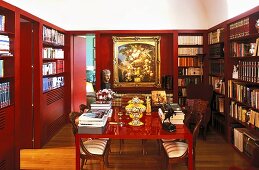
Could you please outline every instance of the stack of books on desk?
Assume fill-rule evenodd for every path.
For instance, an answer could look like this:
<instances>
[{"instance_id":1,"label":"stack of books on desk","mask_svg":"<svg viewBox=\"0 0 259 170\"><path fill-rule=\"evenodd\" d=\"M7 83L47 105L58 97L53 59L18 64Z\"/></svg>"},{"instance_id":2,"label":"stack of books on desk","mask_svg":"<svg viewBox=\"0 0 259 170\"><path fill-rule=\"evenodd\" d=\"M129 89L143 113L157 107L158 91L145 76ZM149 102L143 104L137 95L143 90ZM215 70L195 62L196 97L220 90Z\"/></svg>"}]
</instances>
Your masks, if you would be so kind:
<instances>
[{"instance_id":1,"label":"stack of books on desk","mask_svg":"<svg viewBox=\"0 0 259 170\"><path fill-rule=\"evenodd\" d=\"M104 102L100 102L96 101L96 102L90 104L92 110L93 109L111 109L112 105L111 101Z\"/></svg>"},{"instance_id":2,"label":"stack of books on desk","mask_svg":"<svg viewBox=\"0 0 259 170\"><path fill-rule=\"evenodd\" d=\"M87 112L88 113L83 113L79 118L78 133L81 134L79 133L95 134L99 134L103 133L104 130L108 119L108 115L107 110L92 110L92 109Z\"/></svg>"},{"instance_id":3,"label":"stack of books on desk","mask_svg":"<svg viewBox=\"0 0 259 170\"><path fill-rule=\"evenodd\" d=\"M108 117L111 117L112 115L112 102L110 101L105 102L101 102L95 101L97 102L93 103L90 104L91 110L102 110L108 114Z\"/></svg>"}]
</instances>

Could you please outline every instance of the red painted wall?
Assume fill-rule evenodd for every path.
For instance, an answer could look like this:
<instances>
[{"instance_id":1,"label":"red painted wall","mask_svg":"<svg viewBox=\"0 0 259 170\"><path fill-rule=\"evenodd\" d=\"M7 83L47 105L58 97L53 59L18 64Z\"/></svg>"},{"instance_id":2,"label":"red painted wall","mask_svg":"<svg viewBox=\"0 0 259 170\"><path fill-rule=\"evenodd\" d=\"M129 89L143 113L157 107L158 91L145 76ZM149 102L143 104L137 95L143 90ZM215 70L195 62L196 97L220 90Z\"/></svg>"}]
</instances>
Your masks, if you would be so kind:
<instances>
[{"instance_id":1,"label":"red painted wall","mask_svg":"<svg viewBox=\"0 0 259 170\"><path fill-rule=\"evenodd\" d=\"M161 76L166 75L173 75L173 57L177 57L178 56L173 56L173 33L163 32L154 33L154 32L149 33L147 32L134 33L133 31L129 31L124 33L114 31L110 33L101 33L97 36L96 37L96 62L97 66L96 70L97 84L97 89L100 89L101 75L101 70L105 69L109 69L112 73L113 71L113 43L112 36L161 36L160 47L160 54L161 63L160 67L161 71ZM118 88L114 89L115 91L120 92L120 91L127 92L136 92L136 88L135 87L133 88ZM138 88L138 90L144 93L153 90L158 89L156 88ZM113 81L113 75L111 75L111 84Z\"/></svg>"}]
</instances>

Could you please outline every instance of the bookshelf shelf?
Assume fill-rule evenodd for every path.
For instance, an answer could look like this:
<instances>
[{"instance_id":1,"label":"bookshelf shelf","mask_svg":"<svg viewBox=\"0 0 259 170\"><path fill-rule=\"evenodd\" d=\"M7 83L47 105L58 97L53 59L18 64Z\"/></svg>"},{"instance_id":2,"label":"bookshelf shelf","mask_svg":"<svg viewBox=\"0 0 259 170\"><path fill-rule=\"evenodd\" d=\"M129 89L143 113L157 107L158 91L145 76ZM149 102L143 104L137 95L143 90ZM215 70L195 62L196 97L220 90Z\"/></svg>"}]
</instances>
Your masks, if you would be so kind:
<instances>
[{"instance_id":1,"label":"bookshelf shelf","mask_svg":"<svg viewBox=\"0 0 259 170\"><path fill-rule=\"evenodd\" d=\"M245 36L237 38L231 39L228 41L233 42L244 42L248 41L252 39L255 39L259 37L259 33L255 33Z\"/></svg>"},{"instance_id":2,"label":"bookshelf shelf","mask_svg":"<svg viewBox=\"0 0 259 170\"><path fill-rule=\"evenodd\" d=\"M14 36L15 34L16 33L5 31L0 31L0 35L5 35Z\"/></svg>"},{"instance_id":3,"label":"bookshelf shelf","mask_svg":"<svg viewBox=\"0 0 259 170\"><path fill-rule=\"evenodd\" d=\"M191 57L189 58L194 57L192 58L200 57L200 55L178 55L179 58ZM201 53L201 55L202 55L202 54Z\"/></svg>"}]
</instances>

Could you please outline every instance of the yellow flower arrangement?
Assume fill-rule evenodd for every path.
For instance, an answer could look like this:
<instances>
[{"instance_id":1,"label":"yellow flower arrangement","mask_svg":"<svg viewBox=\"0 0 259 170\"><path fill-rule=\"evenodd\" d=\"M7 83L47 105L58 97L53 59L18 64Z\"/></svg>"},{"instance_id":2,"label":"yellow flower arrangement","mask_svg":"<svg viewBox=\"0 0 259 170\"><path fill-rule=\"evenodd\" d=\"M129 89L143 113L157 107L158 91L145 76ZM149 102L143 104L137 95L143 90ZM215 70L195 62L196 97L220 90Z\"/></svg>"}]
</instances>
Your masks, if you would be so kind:
<instances>
[{"instance_id":1,"label":"yellow flower arrangement","mask_svg":"<svg viewBox=\"0 0 259 170\"><path fill-rule=\"evenodd\" d=\"M142 113L146 111L146 106L143 105L144 101L139 99L138 97L134 97L127 103L129 103L125 108L126 111L129 112L140 112Z\"/></svg>"}]
</instances>

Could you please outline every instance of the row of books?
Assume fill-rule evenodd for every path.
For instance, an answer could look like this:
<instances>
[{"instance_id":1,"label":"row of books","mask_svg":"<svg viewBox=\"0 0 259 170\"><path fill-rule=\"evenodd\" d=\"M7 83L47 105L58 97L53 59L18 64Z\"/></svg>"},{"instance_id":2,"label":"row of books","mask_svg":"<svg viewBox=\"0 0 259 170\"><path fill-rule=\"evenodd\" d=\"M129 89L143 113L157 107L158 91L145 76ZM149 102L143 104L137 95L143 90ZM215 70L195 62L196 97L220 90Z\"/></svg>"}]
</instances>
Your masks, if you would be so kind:
<instances>
[{"instance_id":1,"label":"row of books","mask_svg":"<svg viewBox=\"0 0 259 170\"><path fill-rule=\"evenodd\" d=\"M213 104L213 109L220 113L224 113L225 108L224 110L224 104L225 98L221 96L217 95L215 97L215 102Z\"/></svg>"},{"instance_id":2,"label":"row of books","mask_svg":"<svg viewBox=\"0 0 259 170\"><path fill-rule=\"evenodd\" d=\"M228 83L228 97L229 97L236 100L237 101L245 104L246 106L251 107L258 109L259 109L259 88L255 86L252 86L250 87L236 83L231 80L229 80Z\"/></svg>"},{"instance_id":3,"label":"row of books","mask_svg":"<svg viewBox=\"0 0 259 170\"><path fill-rule=\"evenodd\" d=\"M224 38L223 34L224 28L220 28L215 31L209 33L208 36L208 42L209 44L213 44L221 42L223 42L223 36Z\"/></svg>"},{"instance_id":4,"label":"row of books","mask_svg":"<svg viewBox=\"0 0 259 170\"><path fill-rule=\"evenodd\" d=\"M185 106L186 104L186 98L184 97L179 96L178 101L179 105L181 106Z\"/></svg>"},{"instance_id":5,"label":"row of books","mask_svg":"<svg viewBox=\"0 0 259 170\"><path fill-rule=\"evenodd\" d=\"M259 83L259 62L255 61L239 61L237 65L234 65L233 73L237 73L235 74L236 75L232 74L232 78L237 79L239 79L245 81L253 82L255 83Z\"/></svg>"},{"instance_id":6,"label":"row of books","mask_svg":"<svg viewBox=\"0 0 259 170\"><path fill-rule=\"evenodd\" d=\"M246 17L246 18L239 20L231 24L230 23L229 29L230 33L229 38L232 39L241 37L246 36L250 34L249 31L249 17Z\"/></svg>"},{"instance_id":7,"label":"row of books","mask_svg":"<svg viewBox=\"0 0 259 170\"><path fill-rule=\"evenodd\" d=\"M234 138L234 146L241 152L243 152L243 145L244 147L243 140L244 142L243 137L244 130L247 128L234 128L233 134Z\"/></svg>"},{"instance_id":8,"label":"row of books","mask_svg":"<svg viewBox=\"0 0 259 170\"><path fill-rule=\"evenodd\" d=\"M0 83L0 108L2 108L10 105L10 82L3 82L5 83Z\"/></svg>"},{"instance_id":9,"label":"row of books","mask_svg":"<svg viewBox=\"0 0 259 170\"><path fill-rule=\"evenodd\" d=\"M181 56L193 56L199 54L203 54L203 48L178 48L178 55Z\"/></svg>"},{"instance_id":10,"label":"row of books","mask_svg":"<svg viewBox=\"0 0 259 170\"><path fill-rule=\"evenodd\" d=\"M225 92L225 84L224 80L220 77L214 76L210 76L209 79L209 84L213 86L213 89L216 93L223 94L224 96Z\"/></svg>"},{"instance_id":11,"label":"row of books","mask_svg":"<svg viewBox=\"0 0 259 170\"><path fill-rule=\"evenodd\" d=\"M178 88L178 96L185 97L187 96L187 89L185 88Z\"/></svg>"},{"instance_id":12,"label":"row of books","mask_svg":"<svg viewBox=\"0 0 259 170\"><path fill-rule=\"evenodd\" d=\"M0 77L4 77L4 60L0 60Z\"/></svg>"},{"instance_id":13,"label":"row of books","mask_svg":"<svg viewBox=\"0 0 259 170\"><path fill-rule=\"evenodd\" d=\"M235 118L235 119L240 121L244 123L249 122L248 112L249 110L246 106L242 105L241 104L234 101L231 101L230 106L230 113L229 113L231 117Z\"/></svg>"},{"instance_id":14,"label":"row of books","mask_svg":"<svg viewBox=\"0 0 259 170\"><path fill-rule=\"evenodd\" d=\"M190 66L197 67L201 66L201 62L199 58L195 57L178 57L178 66L184 66L182 67Z\"/></svg>"},{"instance_id":15,"label":"row of books","mask_svg":"<svg viewBox=\"0 0 259 170\"><path fill-rule=\"evenodd\" d=\"M256 56L258 55L257 48L258 44L257 46L256 43L242 43L234 42L232 43L231 44L231 56L234 57L241 57L252 56Z\"/></svg>"},{"instance_id":16,"label":"row of books","mask_svg":"<svg viewBox=\"0 0 259 170\"><path fill-rule=\"evenodd\" d=\"M178 68L178 74L179 76L190 75L202 75L203 73L203 69L202 68L198 68L191 67L187 68Z\"/></svg>"},{"instance_id":17,"label":"row of books","mask_svg":"<svg viewBox=\"0 0 259 170\"><path fill-rule=\"evenodd\" d=\"M10 40L8 36L4 35L0 35L0 55L10 55Z\"/></svg>"},{"instance_id":18,"label":"row of books","mask_svg":"<svg viewBox=\"0 0 259 170\"><path fill-rule=\"evenodd\" d=\"M43 58L47 58L58 59L64 59L64 50L62 49L44 48L43 49Z\"/></svg>"},{"instance_id":19,"label":"row of books","mask_svg":"<svg viewBox=\"0 0 259 170\"><path fill-rule=\"evenodd\" d=\"M217 57L224 57L224 44L222 43L218 44L214 44L209 46L209 56L210 58Z\"/></svg>"},{"instance_id":20,"label":"row of books","mask_svg":"<svg viewBox=\"0 0 259 170\"><path fill-rule=\"evenodd\" d=\"M5 15L0 15L0 31L5 31L5 25L6 19Z\"/></svg>"},{"instance_id":21,"label":"row of books","mask_svg":"<svg viewBox=\"0 0 259 170\"><path fill-rule=\"evenodd\" d=\"M51 75L61 73L65 72L64 71L64 60L57 60L54 62L44 62L43 65L43 75Z\"/></svg>"},{"instance_id":22,"label":"row of books","mask_svg":"<svg viewBox=\"0 0 259 170\"><path fill-rule=\"evenodd\" d=\"M178 45L203 45L203 36L178 36Z\"/></svg>"},{"instance_id":23,"label":"row of books","mask_svg":"<svg viewBox=\"0 0 259 170\"><path fill-rule=\"evenodd\" d=\"M51 77L43 78L43 92L46 92L50 90L58 88L64 86L64 77L62 76L58 76L60 77Z\"/></svg>"},{"instance_id":24,"label":"row of books","mask_svg":"<svg viewBox=\"0 0 259 170\"><path fill-rule=\"evenodd\" d=\"M242 127L238 127L240 128L234 128L233 132L233 136L234 140L233 139L234 145L239 151L245 153L249 158L256 159L254 158L258 155L254 155L256 154L255 150L258 149L258 144L257 144L259 140L259 136L255 133L246 128Z\"/></svg>"},{"instance_id":25,"label":"row of books","mask_svg":"<svg viewBox=\"0 0 259 170\"><path fill-rule=\"evenodd\" d=\"M48 28L48 27L43 26L43 41L45 42L52 43L58 45L62 45L63 47L64 43L64 34L57 31L58 30Z\"/></svg>"},{"instance_id":26,"label":"row of books","mask_svg":"<svg viewBox=\"0 0 259 170\"><path fill-rule=\"evenodd\" d=\"M211 60L210 65L210 74L217 75L223 75L224 73L224 60Z\"/></svg>"},{"instance_id":27,"label":"row of books","mask_svg":"<svg viewBox=\"0 0 259 170\"><path fill-rule=\"evenodd\" d=\"M184 78L179 78L178 81L178 86L188 86L190 84L197 84L202 80L198 77L186 77Z\"/></svg>"}]
</instances>

